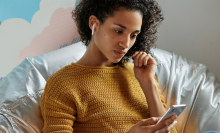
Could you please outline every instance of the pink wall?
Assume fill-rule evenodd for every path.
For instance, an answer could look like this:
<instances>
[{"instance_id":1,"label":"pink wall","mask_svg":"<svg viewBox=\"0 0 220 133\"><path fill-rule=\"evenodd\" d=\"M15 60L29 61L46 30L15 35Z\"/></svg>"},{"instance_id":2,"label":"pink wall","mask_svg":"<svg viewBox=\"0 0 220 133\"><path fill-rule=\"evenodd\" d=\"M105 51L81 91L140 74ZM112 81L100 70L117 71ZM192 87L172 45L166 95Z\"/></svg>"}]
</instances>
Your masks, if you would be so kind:
<instances>
[{"instance_id":1,"label":"pink wall","mask_svg":"<svg viewBox=\"0 0 220 133\"><path fill-rule=\"evenodd\" d=\"M59 49L60 46L64 44L69 44L72 42L73 38L80 36L79 35L77 31L77 28L73 19L71 13L74 8L62 9L64 8L60 8L56 10L51 17L49 26L45 27L42 33L34 37L30 45L25 47L20 53L18 59L18 63L19 63L26 57L33 57L49 52L54 50Z\"/></svg>"}]
</instances>

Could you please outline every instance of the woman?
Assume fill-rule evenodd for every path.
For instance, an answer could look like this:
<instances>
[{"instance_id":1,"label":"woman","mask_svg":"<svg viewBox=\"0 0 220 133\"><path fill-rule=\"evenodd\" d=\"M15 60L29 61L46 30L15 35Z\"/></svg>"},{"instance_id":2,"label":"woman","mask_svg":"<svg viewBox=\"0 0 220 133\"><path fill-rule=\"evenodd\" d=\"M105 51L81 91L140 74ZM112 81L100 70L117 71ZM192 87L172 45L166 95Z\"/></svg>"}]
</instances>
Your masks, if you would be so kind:
<instances>
[{"instance_id":1,"label":"woman","mask_svg":"<svg viewBox=\"0 0 220 133\"><path fill-rule=\"evenodd\" d=\"M116 132L139 133L157 133L176 132L174 127L176 124L176 115L156 125L155 124L165 112L165 104L162 95L160 94L155 76L156 62L150 55L150 49L153 45L156 39L155 33L159 22L163 20L160 9L155 1L151 0L82 0L73 12L73 16L76 22L81 39L87 47L86 52L80 60L63 68L51 76L47 82L42 98L41 107L42 113L44 120L44 125L43 132ZM134 64L127 62L131 56L134 60Z\"/></svg>"}]
</instances>

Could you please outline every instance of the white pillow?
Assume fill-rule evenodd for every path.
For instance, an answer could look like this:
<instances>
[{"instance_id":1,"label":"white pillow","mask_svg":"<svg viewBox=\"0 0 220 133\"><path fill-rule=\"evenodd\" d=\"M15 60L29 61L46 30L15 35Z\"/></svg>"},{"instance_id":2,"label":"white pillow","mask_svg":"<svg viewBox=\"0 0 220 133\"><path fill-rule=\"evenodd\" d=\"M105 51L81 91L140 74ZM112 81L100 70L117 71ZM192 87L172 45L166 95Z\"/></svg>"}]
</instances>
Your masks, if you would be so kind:
<instances>
[{"instance_id":1,"label":"white pillow","mask_svg":"<svg viewBox=\"0 0 220 133\"><path fill-rule=\"evenodd\" d=\"M65 66L71 64L72 62L76 62L82 57L86 50L86 47L84 43L80 41L80 42L70 45L61 49L56 50L42 55L38 56L34 58L34 62L33 63L35 67L37 67L38 70L41 71L42 75L45 79L46 80L54 73Z\"/></svg>"},{"instance_id":2,"label":"white pillow","mask_svg":"<svg viewBox=\"0 0 220 133\"><path fill-rule=\"evenodd\" d=\"M26 58L5 77L1 79L0 86L0 132L12 132L12 130L15 132L31 132L29 133L37 132L41 132L43 125L43 120L41 115L40 106L41 96L43 92L47 79L55 72L67 65L80 59L86 50L86 46L82 42L78 42L78 43L71 45L67 47L38 56L33 58L29 57Z\"/></svg>"}]
</instances>

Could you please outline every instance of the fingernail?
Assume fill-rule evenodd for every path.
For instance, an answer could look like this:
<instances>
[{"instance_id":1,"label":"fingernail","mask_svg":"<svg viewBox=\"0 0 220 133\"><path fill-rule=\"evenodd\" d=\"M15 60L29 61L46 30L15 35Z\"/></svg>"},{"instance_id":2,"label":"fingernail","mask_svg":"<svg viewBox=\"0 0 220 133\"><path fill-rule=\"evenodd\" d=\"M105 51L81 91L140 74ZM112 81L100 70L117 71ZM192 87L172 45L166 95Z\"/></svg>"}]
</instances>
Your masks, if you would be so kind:
<instances>
[{"instance_id":1,"label":"fingernail","mask_svg":"<svg viewBox=\"0 0 220 133\"><path fill-rule=\"evenodd\" d=\"M175 121L174 120L174 124L177 124L179 122Z\"/></svg>"},{"instance_id":2,"label":"fingernail","mask_svg":"<svg viewBox=\"0 0 220 133\"><path fill-rule=\"evenodd\" d=\"M137 52L136 52L132 55L135 56L139 53Z\"/></svg>"}]
</instances>

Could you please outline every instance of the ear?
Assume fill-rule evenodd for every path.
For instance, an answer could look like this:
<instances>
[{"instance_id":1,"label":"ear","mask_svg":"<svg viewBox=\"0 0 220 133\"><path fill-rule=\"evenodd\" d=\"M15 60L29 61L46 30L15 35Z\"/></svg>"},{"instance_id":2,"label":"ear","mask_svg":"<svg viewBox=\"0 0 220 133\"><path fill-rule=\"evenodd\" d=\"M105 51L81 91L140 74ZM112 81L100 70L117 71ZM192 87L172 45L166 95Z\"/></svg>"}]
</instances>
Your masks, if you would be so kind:
<instances>
[{"instance_id":1,"label":"ear","mask_svg":"<svg viewBox=\"0 0 220 133\"><path fill-rule=\"evenodd\" d=\"M98 30L99 24L100 24L99 21L95 15L91 15L89 18L89 26L92 31L92 28L95 23L96 25L95 26L94 31Z\"/></svg>"}]
</instances>

